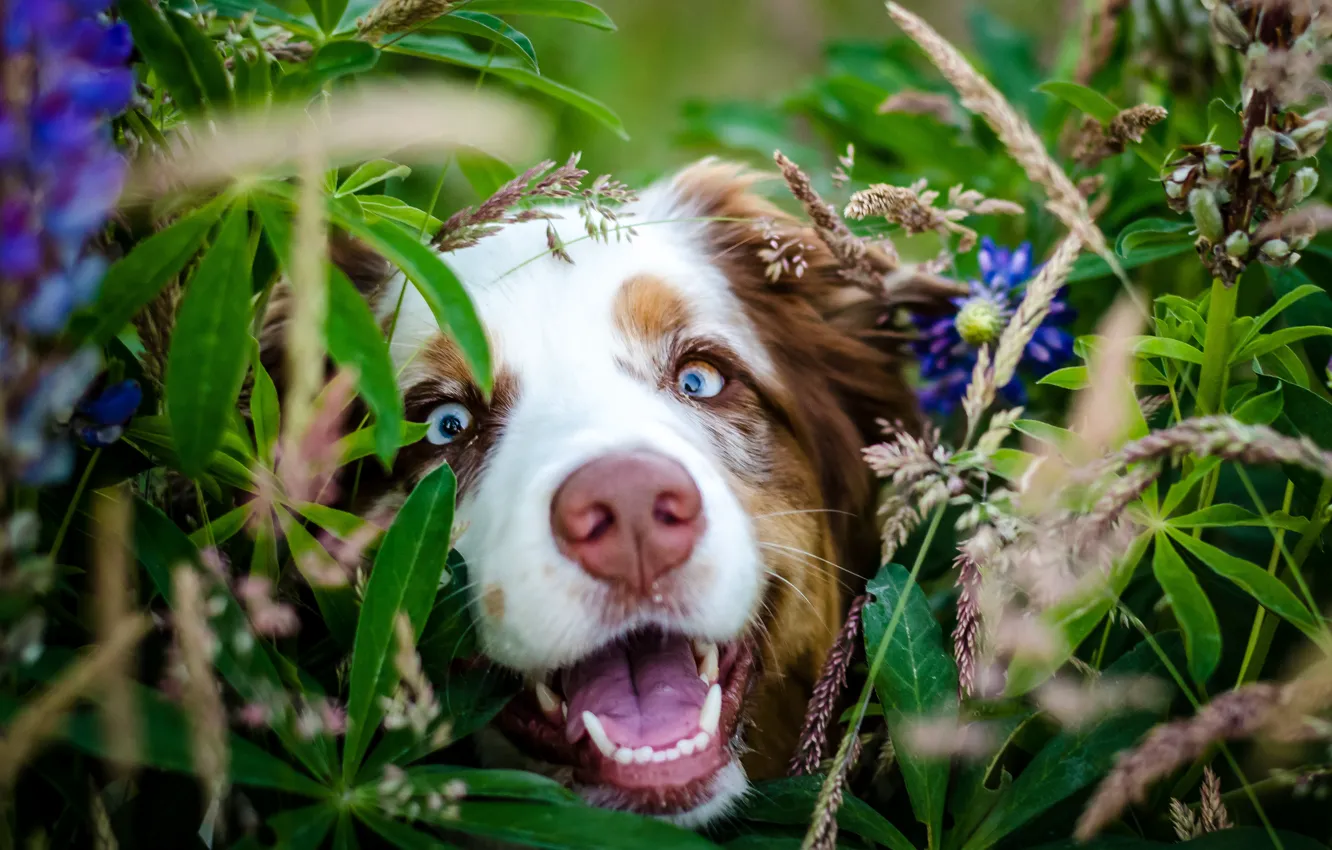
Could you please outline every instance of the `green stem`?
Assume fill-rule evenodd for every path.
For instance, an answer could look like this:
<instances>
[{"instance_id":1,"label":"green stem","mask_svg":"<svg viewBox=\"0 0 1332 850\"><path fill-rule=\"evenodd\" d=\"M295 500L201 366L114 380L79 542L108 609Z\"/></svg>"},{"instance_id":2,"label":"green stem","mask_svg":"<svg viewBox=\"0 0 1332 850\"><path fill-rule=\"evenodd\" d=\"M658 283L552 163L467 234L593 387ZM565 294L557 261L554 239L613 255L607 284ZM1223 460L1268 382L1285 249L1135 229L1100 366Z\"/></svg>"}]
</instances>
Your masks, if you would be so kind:
<instances>
[{"instance_id":1,"label":"green stem","mask_svg":"<svg viewBox=\"0 0 1332 850\"><path fill-rule=\"evenodd\" d=\"M88 483L92 472L101 454L101 448L95 449L78 482L74 493L55 535L50 551L51 560L58 562L60 551L71 523L73 516Z\"/></svg>"},{"instance_id":2,"label":"green stem","mask_svg":"<svg viewBox=\"0 0 1332 850\"><path fill-rule=\"evenodd\" d=\"M1212 284L1210 305L1207 318L1207 327L1204 341L1203 358L1196 399L1196 410L1203 415L1211 415L1219 412L1229 370L1228 366L1231 353L1228 344L1231 325L1234 318L1239 284L1228 285L1217 277Z\"/></svg>"},{"instance_id":3,"label":"green stem","mask_svg":"<svg viewBox=\"0 0 1332 850\"><path fill-rule=\"evenodd\" d=\"M1254 656L1266 616L1266 610L1262 605L1258 605L1255 614L1246 650L1236 682L1236 688L1245 683L1249 668ZM1284 536L1284 529L1273 529L1274 541L1268 564L1268 573L1275 575L1279 564ZM1294 483L1288 480L1283 499L1283 512L1289 513L1294 491Z\"/></svg>"},{"instance_id":4,"label":"green stem","mask_svg":"<svg viewBox=\"0 0 1332 850\"><path fill-rule=\"evenodd\" d=\"M845 733L848 739L858 734L866 714L875 679L884 661L896 629L904 613L911 588L915 585L926 555L943 517L944 509L940 507L936 509L918 551L906 585L903 589L868 669L868 674L857 701L855 714ZM845 763L849 758L851 747L847 745L840 748L824 782L820 795L828 794L846 767ZM801 849L809 847L814 839L818 823L816 819L811 825ZM937 847L938 836L929 835L930 848Z\"/></svg>"}]
</instances>

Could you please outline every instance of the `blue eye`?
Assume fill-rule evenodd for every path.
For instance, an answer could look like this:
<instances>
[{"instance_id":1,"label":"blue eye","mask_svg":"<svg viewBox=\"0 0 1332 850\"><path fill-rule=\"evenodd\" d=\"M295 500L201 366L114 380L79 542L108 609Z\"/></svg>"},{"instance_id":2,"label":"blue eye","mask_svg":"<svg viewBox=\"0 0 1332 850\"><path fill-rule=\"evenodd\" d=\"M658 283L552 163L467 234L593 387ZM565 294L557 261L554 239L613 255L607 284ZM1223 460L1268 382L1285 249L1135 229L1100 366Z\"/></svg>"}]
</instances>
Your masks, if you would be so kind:
<instances>
[{"instance_id":1,"label":"blue eye","mask_svg":"<svg viewBox=\"0 0 1332 850\"><path fill-rule=\"evenodd\" d=\"M687 363L681 368L676 379L677 387L683 395L693 398L707 399L717 396L722 390L725 384L725 379L717 369L710 364L703 361L694 360Z\"/></svg>"},{"instance_id":2,"label":"blue eye","mask_svg":"<svg viewBox=\"0 0 1332 850\"><path fill-rule=\"evenodd\" d=\"M451 443L473 423L471 413L463 404L451 402L439 406L432 410L427 419L428 428L426 437L429 442L436 445L445 445Z\"/></svg>"}]
</instances>

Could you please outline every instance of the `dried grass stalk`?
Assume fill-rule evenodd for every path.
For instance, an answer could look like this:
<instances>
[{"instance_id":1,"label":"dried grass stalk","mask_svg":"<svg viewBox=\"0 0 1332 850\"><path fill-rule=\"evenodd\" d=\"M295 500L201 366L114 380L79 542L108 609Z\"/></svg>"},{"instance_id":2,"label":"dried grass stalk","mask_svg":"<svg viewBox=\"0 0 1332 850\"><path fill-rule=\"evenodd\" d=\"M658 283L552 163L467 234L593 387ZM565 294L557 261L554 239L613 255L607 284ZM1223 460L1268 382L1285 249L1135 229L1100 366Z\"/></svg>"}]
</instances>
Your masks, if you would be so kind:
<instances>
[{"instance_id":1,"label":"dried grass stalk","mask_svg":"<svg viewBox=\"0 0 1332 850\"><path fill-rule=\"evenodd\" d=\"M828 655L808 706L796 755L792 761L789 772L792 776L807 775L816 772L821 761L829 723L835 710L840 693L845 684L847 672L854 656L863 607L868 598L863 594L853 599L843 625Z\"/></svg>"},{"instance_id":2,"label":"dried grass stalk","mask_svg":"<svg viewBox=\"0 0 1332 850\"><path fill-rule=\"evenodd\" d=\"M1200 794L1199 823L1202 832L1207 833L1219 831L1231 828L1233 824L1222 798L1220 778L1210 766L1205 766Z\"/></svg>"},{"instance_id":3,"label":"dried grass stalk","mask_svg":"<svg viewBox=\"0 0 1332 850\"><path fill-rule=\"evenodd\" d=\"M328 307L325 262L327 243L327 226L322 188L322 181L325 164L316 148L303 136L300 143L305 150L299 164L300 171L299 198L295 219L290 272L290 314L286 323L286 367L288 379L282 412L283 444L290 451L306 431L311 418L313 401L320 391L325 373L325 353L323 335Z\"/></svg>"},{"instance_id":4,"label":"dried grass stalk","mask_svg":"<svg viewBox=\"0 0 1332 850\"><path fill-rule=\"evenodd\" d=\"M995 388L1006 386L1012 379L1020 362L1024 350L1047 315L1051 304L1067 279L1083 245L1083 237L1075 232L1069 234L1059 243L1050 259L1044 264L1036 277L1027 284L1023 298L1009 323L1000 337L995 349L993 384Z\"/></svg>"},{"instance_id":5,"label":"dried grass stalk","mask_svg":"<svg viewBox=\"0 0 1332 850\"><path fill-rule=\"evenodd\" d=\"M106 644L133 615L132 591L135 573L130 569L132 540L130 491L126 483L93 494L93 578L95 609L95 622L99 643ZM110 762L124 775L137 760L139 732L133 696L134 653L131 649L108 665L103 683L101 718Z\"/></svg>"},{"instance_id":6,"label":"dried grass stalk","mask_svg":"<svg viewBox=\"0 0 1332 850\"><path fill-rule=\"evenodd\" d=\"M271 109L263 114L245 114L210 122L208 131L193 135L182 132L163 155L146 156L132 168L121 202L146 201L171 192L211 187L242 176L288 172L308 151L291 140L306 137L332 166L345 164L391 153L404 158L443 153L465 146L477 147L507 160L527 160L543 145L543 135L528 108L490 93L479 94L464 86L415 82L410 85L364 84L331 94L316 111L307 112L303 104Z\"/></svg>"},{"instance_id":7,"label":"dried grass stalk","mask_svg":"<svg viewBox=\"0 0 1332 850\"><path fill-rule=\"evenodd\" d=\"M358 37L364 40L375 41L382 35L407 31L430 22L447 13L453 5L452 0L382 0L367 15L357 20Z\"/></svg>"},{"instance_id":8,"label":"dried grass stalk","mask_svg":"<svg viewBox=\"0 0 1332 850\"><path fill-rule=\"evenodd\" d=\"M858 729L848 729L833 760L835 774L823 783L813 815L813 820L801 844L801 850L834 850L837 845L838 824L836 815L844 795L848 775L860 753L862 744Z\"/></svg>"},{"instance_id":9,"label":"dried grass stalk","mask_svg":"<svg viewBox=\"0 0 1332 850\"><path fill-rule=\"evenodd\" d=\"M199 573L190 565L175 568L172 581L175 648L180 666L177 671L182 702L189 721L194 766L212 811L226 794L229 754L227 744L227 720L212 662L217 638L209 627L208 605Z\"/></svg>"},{"instance_id":10,"label":"dried grass stalk","mask_svg":"<svg viewBox=\"0 0 1332 850\"><path fill-rule=\"evenodd\" d=\"M151 626L151 620L141 614L122 621L118 629L84 658L71 664L57 680L27 702L23 709L8 726L0 743L0 788L12 788L22 767L60 728L76 700L90 694L98 688L109 670L130 653Z\"/></svg>"},{"instance_id":11,"label":"dried grass stalk","mask_svg":"<svg viewBox=\"0 0 1332 850\"><path fill-rule=\"evenodd\" d=\"M1243 424L1227 416L1212 416L1186 420L1170 428L1159 430L1123 446L1106 464L1110 468L1141 462L1193 454L1200 458L1214 457L1251 464L1291 464L1303 467L1326 478L1332 478L1332 453L1322 449L1306 437L1294 438L1283 435L1267 426Z\"/></svg>"},{"instance_id":12,"label":"dried grass stalk","mask_svg":"<svg viewBox=\"0 0 1332 850\"><path fill-rule=\"evenodd\" d=\"M907 35L917 43L960 95L963 106L984 119L1032 180L1047 191L1049 209L1088 247L1104 259L1119 277L1123 278L1122 269L1107 244L1104 236L1091 218L1086 200L1066 174L1048 153L1034 130L990 83L971 66L957 49L921 19L890 0L887 4L888 13Z\"/></svg>"},{"instance_id":13,"label":"dried grass stalk","mask_svg":"<svg viewBox=\"0 0 1332 850\"><path fill-rule=\"evenodd\" d=\"M813 187L809 177L792 161L779 151L775 151L774 159L793 195L799 200L820 238L841 264L843 274L848 280L875 294L882 290L884 274L895 270L898 266L896 253L888 242L880 245L884 253L877 255L869 251L864 241L851 232L832 205L822 199Z\"/></svg>"},{"instance_id":14,"label":"dried grass stalk","mask_svg":"<svg viewBox=\"0 0 1332 850\"><path fill-rule=\"evenodd\" d=\"M977 668L976 661L981 622L980 598L981 590L981 576L979 565L970 549L964 545L955 560L960 572L956 583L960 590L956 608L957 620L952 635L954 656L957 664L959 679L959 700L972 696L975 690Z\"/></svg>"}]
</instances>

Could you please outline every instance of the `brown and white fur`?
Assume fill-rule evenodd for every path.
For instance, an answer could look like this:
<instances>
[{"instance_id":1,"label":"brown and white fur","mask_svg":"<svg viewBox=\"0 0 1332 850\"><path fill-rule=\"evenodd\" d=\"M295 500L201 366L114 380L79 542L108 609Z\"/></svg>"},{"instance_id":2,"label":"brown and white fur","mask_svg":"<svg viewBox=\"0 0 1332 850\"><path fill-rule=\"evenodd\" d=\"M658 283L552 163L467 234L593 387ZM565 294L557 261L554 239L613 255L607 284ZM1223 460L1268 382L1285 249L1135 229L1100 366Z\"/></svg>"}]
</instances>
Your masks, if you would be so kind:
<instances>
[{"instance_id":1,"label":"brown and white fur","mask_svg":"<svg viewBox=\"0 0 1332 850\"><path fill-rule=\"evenodd\" d=\"M684 825L701 825L725 812L745 792L748 778L781 775L794 750L806 702L837 629L857 570L873 566L872 489L859 450L877 433L876 418L914 422L914 405L892 354L869 345L831 314L844 308L849 287L815 235L751 191L755 177L739 168L707 160L650 189L624 211L639 225L633 241L576 241L584 230L575 208L550 209L573 263L544 255L546 221L517 224L447 257L475 304L492 346L495 391L483 401L456 346L401 274L375 283L375 262L343 252L344 268L367 289L384 325L402 298L391 348L410 420L423 421L446 404L462 405L471 422L446 446L424 441L402 450L386 490L359 510L384 514L429 470L447 461L460 477L458 549L468 562L470 605L488 662L548 685L542 704L531 690L515 700L490 735L507 743L490 749L569 777L590 802L662 815ZM705 656L717 644L723 705L707 758L672 748L626 765L599 751L580 717L563 718L561 673L606 646L645 633L688 636ZM682 467L697 485L704 523L688 557L639 593L587 571L552 532L552 500L575 471L602 456L645 451ZM772 282L758 256L761 218L802 239L808 270ZM700 361L716 369L725 385L709 399L681 393L680 368Z\"/></svg>"}]
</instances>

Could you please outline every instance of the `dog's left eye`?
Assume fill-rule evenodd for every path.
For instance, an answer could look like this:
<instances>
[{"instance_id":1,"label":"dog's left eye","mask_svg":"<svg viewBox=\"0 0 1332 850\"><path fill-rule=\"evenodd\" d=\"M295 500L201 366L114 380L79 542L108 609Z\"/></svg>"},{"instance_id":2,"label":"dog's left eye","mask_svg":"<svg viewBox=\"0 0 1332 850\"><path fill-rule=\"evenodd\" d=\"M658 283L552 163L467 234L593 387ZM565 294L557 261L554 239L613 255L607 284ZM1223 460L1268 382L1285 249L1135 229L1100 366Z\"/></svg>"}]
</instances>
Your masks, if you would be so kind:
<instances>
[{"instance_id":1,"label":"dog's left eye","mask_svg":"<svg viewBox=\"0 0 1332 850\"><path fill-rule=\"evenodd\" d=\"M678 374L676 381L679 391L687 397L705 399L715 397L721 392L725 384L725 379L717 369L707 362L696 360L685 363Z\"/></svg>"},{"instance_id":2,"label":"dog's left eye","mask_svg":"<svg viewBox=\"0 0 1332 850\"><path fill-rule=\"evenodd\" d=\"M451 402L439 406L432 410L427 419L428 428L426 437L429 442L436 445L445 445L450 443L469 427L472 421L471 413L463 404Z\"/></svg>"}]
</instances>

